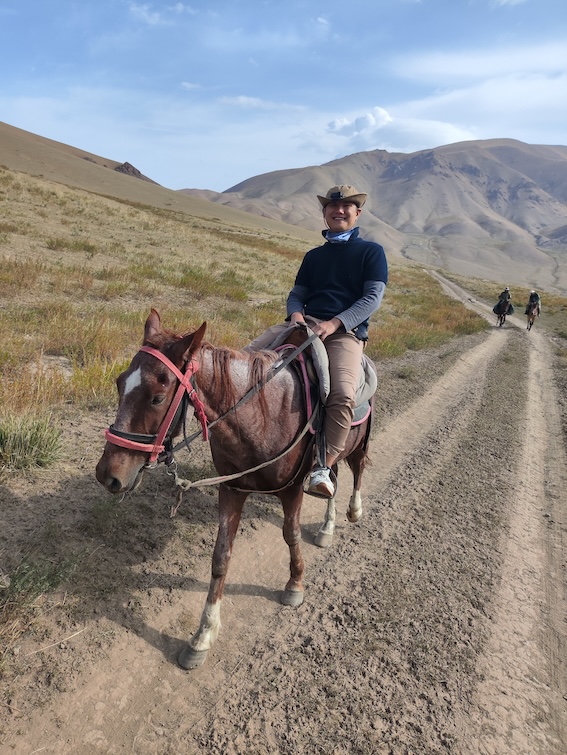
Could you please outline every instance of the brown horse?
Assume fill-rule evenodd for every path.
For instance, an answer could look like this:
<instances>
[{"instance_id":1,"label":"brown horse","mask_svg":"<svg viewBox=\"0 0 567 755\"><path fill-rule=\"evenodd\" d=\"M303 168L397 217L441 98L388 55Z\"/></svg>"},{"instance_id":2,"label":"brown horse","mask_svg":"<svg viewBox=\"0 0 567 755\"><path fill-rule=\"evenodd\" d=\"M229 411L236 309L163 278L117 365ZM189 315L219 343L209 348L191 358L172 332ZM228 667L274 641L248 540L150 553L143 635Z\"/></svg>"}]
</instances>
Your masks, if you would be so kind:
<instances>
[{"instance_id":1,"label":"brown horse","mask_svg":"<svg viewBox=\"0 0 567 755\"><path fill-rule=\"evenodd\" d=\"M290 577L280 598L284 605L299 606L303 601L304 562L300 550L300 514L303 496L303 482L313 463L314 437L309 431L304 387L295 369L287 365L275 374L271 374L283 359L273 352L248 353L215 347L203 341L206 322L196 332L180 335L162 329L158 313L153 309L146 322L143 346L117 380L119 404L115 422L106 432L107 443L96 468L96 479L113 494L122 494L136 489L146 468L171 457L172 440L181 430L183 419L179 408L182 396L189 399L201 421L204 435L210 427L210 446L215 469L227 479L219 478L219 525L212 561L212 576L199 628L178 656L178 663L185 669L195 668L203 663L220 630L220 607L234 540L246 498L252 491L273 494L281 500L284 515L283 536L290 552ZM346 460L353 474L354 483L348 514L349 521L357 521L362 513L360 489L362 473L366 465L371 415L351 429L345 450L340 458ZM318 536L326 546L334 523L334 503L328 502L327 519Z\"/></svg>"},{"instance_id":2,"label":"brown horse","mask_svg":"<svg viewBox=\"0 0 567 755\"><path fill-rule=\"evenodd\" d=\"M537 301L528 303L526 314L527 316L527 330L530 331L539 312L539 305Z\"/></svg>"},{"instance_id":3,"label":"brown horse","mask_svg":"<svg viewBox=\"0 0 567 755\"><path fill-rule=\"evenodd\" d=\"M500 328L505 322L507 314L509 313L510 307L510 302L502 300L498 304L496 308L497 322Z\"/></svg>"}]
</instances>

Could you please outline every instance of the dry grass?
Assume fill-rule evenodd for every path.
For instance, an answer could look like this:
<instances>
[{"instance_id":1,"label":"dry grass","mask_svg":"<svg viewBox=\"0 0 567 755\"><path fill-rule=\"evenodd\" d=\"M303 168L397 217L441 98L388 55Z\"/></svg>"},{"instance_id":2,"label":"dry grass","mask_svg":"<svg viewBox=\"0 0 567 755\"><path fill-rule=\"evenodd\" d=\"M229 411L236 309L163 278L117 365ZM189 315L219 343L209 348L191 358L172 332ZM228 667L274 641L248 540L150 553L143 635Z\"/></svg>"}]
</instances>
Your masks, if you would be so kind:
<instances>
[{"instance_id":1,"label":"dry grass","mask_svg":"<svg viewBox=\"0 0 567 755\"><path fill-rule=\"evenodd\" d=\"M0 314L0 401L18 412L34 406L59 406L68 403L88 408L104 407L114 400L114 380L139 343L150 307L156 307L169 328L185 332L207 321L209 341L239 348L283 316L285 299L306 246L304 241L225 223L216 218L201 218L91 194L7 170L0 170L0 187L7 212L0 230L0 296L4 302ZM368 355L378 359L440 344L448 339L486 327L483 321L443 294L439 286L424 272L414 267L393 268L383 307L376 315Z\"/></svg>"}]
</instances>

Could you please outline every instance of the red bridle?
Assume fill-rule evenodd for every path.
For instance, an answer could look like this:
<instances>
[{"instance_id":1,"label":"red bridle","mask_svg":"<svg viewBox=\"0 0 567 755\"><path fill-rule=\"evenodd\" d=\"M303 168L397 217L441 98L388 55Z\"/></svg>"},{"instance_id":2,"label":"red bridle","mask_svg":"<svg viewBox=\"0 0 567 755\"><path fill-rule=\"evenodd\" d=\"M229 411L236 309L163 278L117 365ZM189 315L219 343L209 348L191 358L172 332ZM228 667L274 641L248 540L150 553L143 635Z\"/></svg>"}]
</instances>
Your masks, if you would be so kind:
<instances>
[{"instance_id":1,"label":"red bridle","mask_svg":"<svg viewBox=\"0 0 567 755\"><path fill-rule=\"evenodd\" d=\"M142 346L140 351L150 354L161 361L179 379L179 384L168 410L158 430L157 434L151 435L131 433L118 430L112 425L105 431L105 437L108 442L126 449L150 453L149 463L154 463L162 452L166 451L165 441L178 412L185 393L188 399L193 405L195 414L200 421L204 440L208 440L208 427L204 406L191 382L192 377L199 367L198 361L192 359L188 362L184 373L179 370L163 353L156 349L148 346Z\"/></svg>"}]
</instances>

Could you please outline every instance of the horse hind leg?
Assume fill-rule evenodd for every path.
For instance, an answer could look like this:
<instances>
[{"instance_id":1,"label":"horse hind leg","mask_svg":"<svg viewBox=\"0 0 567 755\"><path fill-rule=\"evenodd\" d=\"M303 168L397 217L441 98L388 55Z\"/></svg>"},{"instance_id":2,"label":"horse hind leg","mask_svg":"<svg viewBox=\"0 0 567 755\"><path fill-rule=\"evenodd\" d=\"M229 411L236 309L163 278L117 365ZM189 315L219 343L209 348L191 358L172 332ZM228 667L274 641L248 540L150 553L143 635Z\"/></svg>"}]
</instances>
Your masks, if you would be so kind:
<instances>
[{"instance_id":1,"label":"horse hind leg","mask_svg":"<svg viewBox=\"0 0 567 755\"><path fill-rule=\"evenodd\" d=\"M219 526L212 560L211 577L208 594L198 630L178 655L178 664L183 668L188 670L196 668L203 664L218 635L221 626L220 615L221 603L235 536L238 528L244 503L248 494L230 490L221 484L219 491Z\"/></svg>"},{"instance_id":2,"label":"horse hind leg","mask_svg":"<svg viewBox=\"0 0 567 755\"><path fill-rule=\"evenodd\" d=\"M346 458L346 460L353 474L353 490L349 501L349 505L347 511L347 518L349 522L354 523L358 522L362 515L362 498L361 493L362 475L366 465L367 455L365 447L361 446Z\"/></svg>"}]
</instances>

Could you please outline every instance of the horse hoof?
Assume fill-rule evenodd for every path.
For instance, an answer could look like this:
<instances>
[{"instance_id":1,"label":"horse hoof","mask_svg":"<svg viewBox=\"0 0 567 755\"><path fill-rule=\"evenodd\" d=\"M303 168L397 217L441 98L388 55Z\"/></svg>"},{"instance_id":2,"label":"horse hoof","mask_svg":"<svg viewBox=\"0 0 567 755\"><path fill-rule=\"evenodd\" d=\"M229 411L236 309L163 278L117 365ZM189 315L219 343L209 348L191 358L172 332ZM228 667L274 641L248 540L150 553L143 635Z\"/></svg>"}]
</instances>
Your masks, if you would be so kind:
<instances>
[{"instance_id":1,"label":"horse hoof","mask_svg":"<svg viewBox=\"0 0 567 755\"><path fill-rule=\"evenodd\" d=\"M178 664L185 670L189 670L197 668L203 664L206 658L208 651L206 650L196 651L188 645L179 653L177 660Z\"/></svg>"},{"instance_id":2,"label":"horse hoof","mask_svg":"<svg viewBox=\"0 0 567 755\"><path fill-rule=\"evenodd\" d=\"M350 510L347 510L347 518L350 523L355 523L359 521L362 515L362 510L358 510L354 511Z\"/></svg>"},{"instance_id":3,"label":"horse hoof","mask_svg":"<svg viewBox=\"0 0 567 755\"><path fill-rule=\"evenodd\" d=\"M292 590L285 589L280 597L280 602L284 605L294 607L298 607L303 603L304 595L302 591Z\"/></svg>"},{"instance_id":4,"label":"horse hoof","mask_svg":"<svg viewBox=\"0 0 567 755\"><path fill-rule=\"evenodd\" d=\"M333 535L319 531L316 535L314 539L314 544L321 548L327 548L331 546L333 542Z\"/></svg>"}]
</instances>

